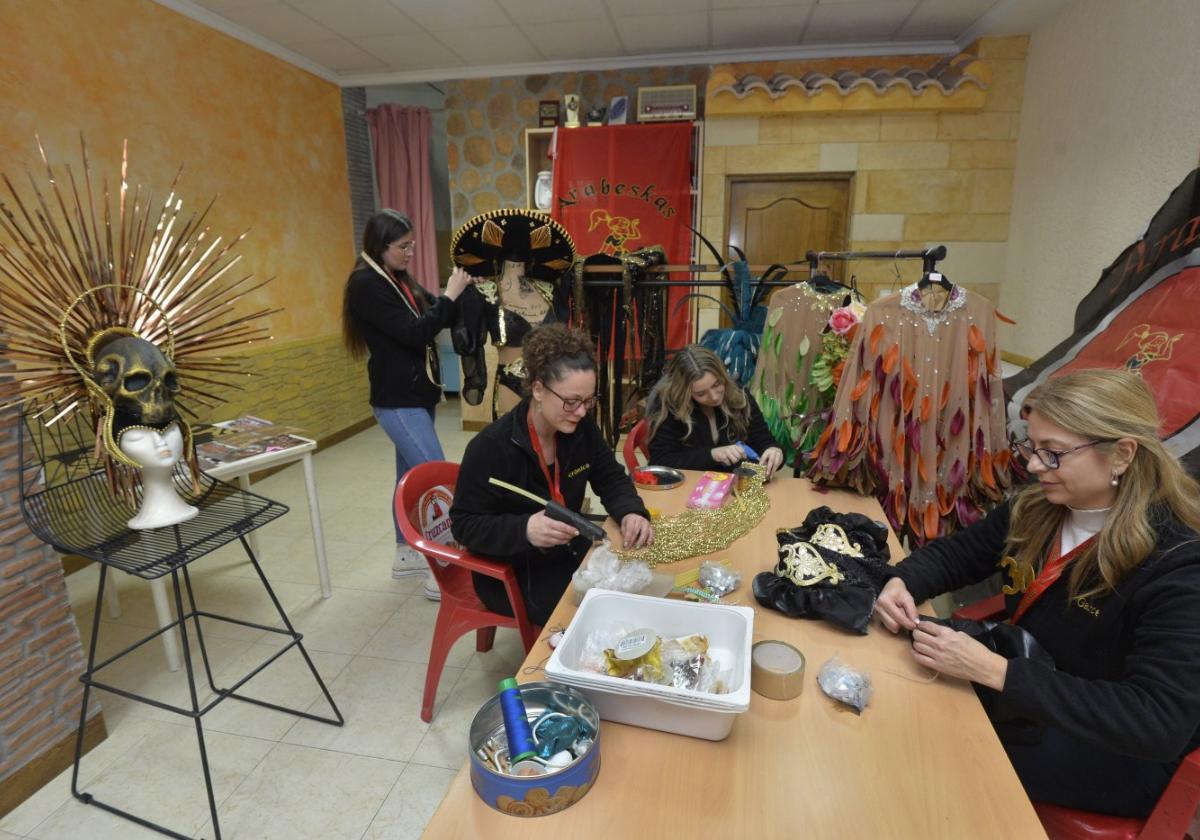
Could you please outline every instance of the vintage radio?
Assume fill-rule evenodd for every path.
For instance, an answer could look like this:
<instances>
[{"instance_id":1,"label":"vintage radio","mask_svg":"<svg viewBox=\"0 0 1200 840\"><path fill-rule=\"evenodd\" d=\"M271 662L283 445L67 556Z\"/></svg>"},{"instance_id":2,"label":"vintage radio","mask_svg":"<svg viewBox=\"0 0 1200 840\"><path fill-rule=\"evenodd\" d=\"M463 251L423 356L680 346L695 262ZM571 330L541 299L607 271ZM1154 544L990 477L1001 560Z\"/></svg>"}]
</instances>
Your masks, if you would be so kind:
<instances>
[{"instance_id":1,"label":"vintage radio","mask_svg":"<svg viewBox=\"0 0 1200 840\"><path fill-rule=\"evenodd\" d=\"M697 89L695 85L675 85L671 86L643 87L638 89L637 102L637 122L645 122L695 120L697 115Z\"/></svg>"}]
</instances>

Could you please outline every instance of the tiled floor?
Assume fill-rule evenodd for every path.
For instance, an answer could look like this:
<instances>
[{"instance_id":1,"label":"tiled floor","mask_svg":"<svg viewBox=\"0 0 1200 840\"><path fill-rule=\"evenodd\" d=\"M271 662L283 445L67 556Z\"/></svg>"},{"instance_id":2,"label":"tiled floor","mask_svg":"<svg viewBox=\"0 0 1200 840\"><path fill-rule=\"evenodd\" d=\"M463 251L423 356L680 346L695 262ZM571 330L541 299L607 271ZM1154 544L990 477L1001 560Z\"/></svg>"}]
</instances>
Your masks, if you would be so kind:
<instances>
[{"instance_id":1,"label":"tiled floor","mask_svg":"<svg viewBox=\"0 0 1200 840\"><path fill-rule=\"evenodd\" d=\"M320 597L301 468L297 464L256 484L254 490L291 506L292 512L259 531L260 558L270 581L347 721L338 728L228 699L203 718L223 837L245 838L389 840L419 836L465 757L466 728L478 707L493 693L498 680L513 673L524 656L516 632L499 629L493 652L476 654L473 633L463 638L452 652L441 680L432 725L420 721L419 709L436 606L420 595L420 578L391 579L394 534L387 508L394 480L392 447L376 426L314 456L334 595L327 600ZM196 837L213 837L192 724L188 719L100 692L110 737L82 760L81 787L117 805ZM23 837L54 840L157 837L162 836L72 799L68 770L0 821L0 839ZM224 613L274 624L270 604L240 550L228 547L191 566L198 601ZM269 633L208 621L204 633L217 677L238 678L278 647ZM249 682L244 691L265 700L325 713L327 705L294 649ZM110 668L109 680L186 706L187 692L183 671L167 672L161 646L154 642ZM120 575L121 618L102 615L99 650L114 653L156 625L147 583ZM85 646L90 632L97 570L74 573L68 583ZM440 406L437 427L448 459L458 461L471 434L461 432L456 400Z\"/></svg>"}]
</instances>

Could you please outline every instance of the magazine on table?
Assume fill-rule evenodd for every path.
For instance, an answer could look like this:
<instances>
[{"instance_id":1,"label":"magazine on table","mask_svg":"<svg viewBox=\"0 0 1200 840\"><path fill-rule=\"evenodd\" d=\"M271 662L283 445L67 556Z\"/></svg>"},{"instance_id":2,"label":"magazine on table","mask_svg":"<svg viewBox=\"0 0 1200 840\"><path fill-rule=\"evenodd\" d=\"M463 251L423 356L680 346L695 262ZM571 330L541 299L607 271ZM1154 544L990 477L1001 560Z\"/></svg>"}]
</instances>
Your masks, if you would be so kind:
<instances>
[{"instance_id":1,"label":"magazine on table","mask_svg":"<svg viewBox=\"0 0 1200 840\"><path fill-rule=\"evenodd\" d=\"M281 425L253 416L248 415L206 427L197 435L196 453L202 469L208 468L253 457L268 452L281 451L309 443L306 439L298 435L299 430L294 427Z\"/></svg>"}]
</instances>

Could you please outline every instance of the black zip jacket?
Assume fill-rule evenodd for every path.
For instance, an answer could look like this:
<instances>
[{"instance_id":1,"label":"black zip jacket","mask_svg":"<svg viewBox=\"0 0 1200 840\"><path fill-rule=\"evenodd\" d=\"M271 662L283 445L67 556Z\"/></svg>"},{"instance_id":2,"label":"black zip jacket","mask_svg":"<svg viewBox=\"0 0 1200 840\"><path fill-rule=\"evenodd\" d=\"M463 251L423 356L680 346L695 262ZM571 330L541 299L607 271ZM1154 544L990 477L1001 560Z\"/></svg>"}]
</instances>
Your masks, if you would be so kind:
<instances>
[{"instance_id":1,"label":"black zip jacket","mask_svg":"<svg viewBox=\"0 0 1200 840\"><path fill-rule=\"evenodd\" d=\"M718 436L713 440L709 421L700 406L693 401L692 428L689 435L685 423L669 413L649 441L649 459L651 464L686 469L728 471L730 467L720 464L711 455L711 449L738 442L732 438L723 413L717 410ZM778 447L753 396L746 393L750 411L749 427L743 441L761 456L767 448Z\"/></svg>"},{"instance_id":2,"label":"black zip jacket","mask_svg":"<svg viewBox=\"0 0 1200 840\"><path fill-rule=\"evenodd\" d=\"M430 380L426 369L427 349L434 343L439 332L453 323L458 310L457 303L444 296L435 297L423 289L415 289L414 294L424 299L427 307L418 317L413 314L397 289L370 267L355 269L347 282L351 314L363 334L369 349L368 368L371 406L382 408L433 407L441 400L442 392L440 384ZM439 376L434 348L434 377Z\"/></svg>"},{"instance_id":3,"label":"black zip jacket","mask_svg":"<svg viewBox=\"0 0 1200 840\"><path fill-rule=\"evenodd\" d=\"M581 536L568 545L545 550L534 547L526 537L527 520L543 507L522 496L488 483L492 476L549 500L551 492L529 438L528 417L530 398L526 397L520 404L476 435L468 444L461 465L450 513L452 534L459 543L475 553L509 563L579 562L591 544ZM583 419L572 434L556 434L555 466L566 507L578 511L582 508L586 484L590 485L611 517L619 523L626 514L635 513L650 519L646 508L590 415Z\"/></svg>"},{"instance_id":4,"label":"black zip jacket","mask_svg":"<svg viewBox=\"0 0 1200 840\"><path fill-rule=\"evenodd\" d=\"M1115 593L1087 598L1068 599L1068 571L1050 586L1018 622L1048 651L1057 668L1024 659L1010 659L1001 699L1010 712L1051 726L1112 752L1160 762L1177 761L1200 744L1200 538L1163 509L1155 509L1151 519L1159 536L1155 550L1119 583ZM893 568L918 603L934 595L984 580L998 570L1009 528L1010 503L1004 504L974 526L930 543ZM1006 611L1011 615L1022 597L1020 592L1006 596Z\"/></svg>"}]
</instances>

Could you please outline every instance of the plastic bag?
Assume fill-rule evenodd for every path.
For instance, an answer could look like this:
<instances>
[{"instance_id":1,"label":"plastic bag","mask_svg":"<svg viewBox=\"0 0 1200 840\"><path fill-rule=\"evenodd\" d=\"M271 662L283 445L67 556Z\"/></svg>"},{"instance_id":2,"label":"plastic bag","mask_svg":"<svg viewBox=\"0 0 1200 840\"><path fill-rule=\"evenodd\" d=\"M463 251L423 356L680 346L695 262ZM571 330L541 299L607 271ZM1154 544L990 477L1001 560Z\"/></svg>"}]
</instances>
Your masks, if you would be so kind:
<instances>
[{"instance_id":1,"label":"plastic bag","mask_svg":"<svg viewBox=\"0 0 1200 840\"><path fill-rule=\"evenodd\" d=\"M595 628L588 634L579 658L579 667L584 670L600 673L607 673L607 662L604 651L615 647L617 643L635 629L632 625L625 623L616 623Z\"/></svg>"},{"instance_id":2,"label":"plastic bag","mask_svg":"<svg viewBox=\"0 0 1200 840\"><path fill-rule=\"evenodd\" d=\"M740 584L742 577L740 572L724 564L710 560L702 561L699 572L699 583L719 598L735 590Z\"/></svg>"},{"instance_id":3,"label":"plastic bag","mask_svg":"<svg viewBox=\"0 0 1200 840\"><path fill-rule=\"evenodd\" d=\"M864 710L872 694L872 688L869 676L864 672L857 671L841 662L835 653L821 668L817 678L818 684L825 694L855 710L859 715Z\"/></svg>"},{"instance_id":4,"label":"plastic bag","mask_svg":"<svg viewBox=\"0 0 1200 840\"><path fill-rule=\"evenodd\" d=\"M652 573L648 564L644 561L631 561L623 564L606 541L591 553L586 567L579 568L573 575L573 584L576 591L580 596L590 588L594 587L623 592L638 593L652 582Z\"/></svg>"},{"instance_id":5,"label":"plastic bag","mask_svg":"<svg viewBox=\"0 0 1200 840\"><path fill-rule=\"evenodd\" d=\"M697 690L706 666L711 661L707 654L708 644L706 637L698 633L685 637L664 640L662 647L662 663L666 684L679 688Z\"/></svg>"},{"instance_id":6,"label":"plastic bag","mask_svg":"<svg viewBox=\"0 0 1200 840\"><path fill-rule=\"evenodd\" d=\"M613 648L604 650L607 672L611 676L626 678L636 681L666 684L661 653L662 641L660 637L654 637L653 643L648 651L640 656L630 659L622 659Z\"/></svg>"}]
</instances>

